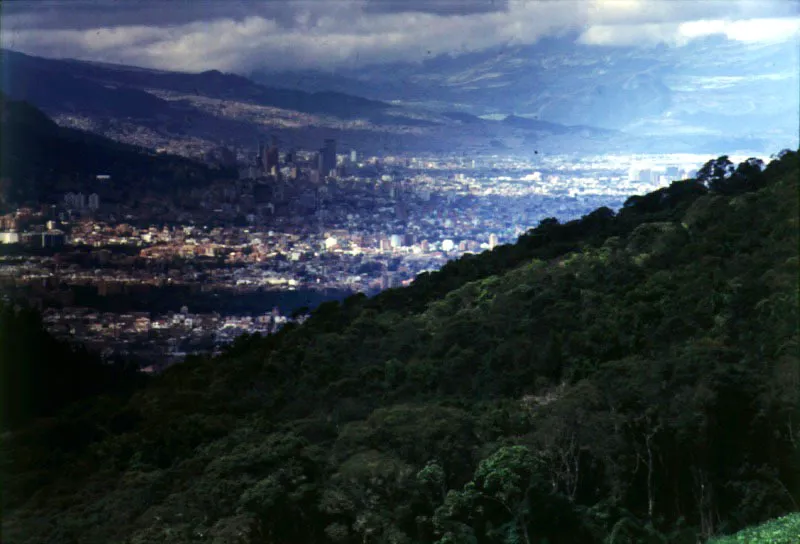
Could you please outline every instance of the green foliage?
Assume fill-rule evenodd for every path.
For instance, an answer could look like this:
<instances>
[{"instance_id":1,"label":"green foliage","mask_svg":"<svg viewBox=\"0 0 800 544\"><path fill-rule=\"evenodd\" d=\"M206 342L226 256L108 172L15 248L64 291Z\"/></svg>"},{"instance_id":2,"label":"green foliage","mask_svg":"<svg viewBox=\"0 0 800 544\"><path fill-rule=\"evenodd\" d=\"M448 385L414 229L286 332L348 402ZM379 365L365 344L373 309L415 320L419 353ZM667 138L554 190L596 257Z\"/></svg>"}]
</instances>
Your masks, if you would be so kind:
<instances>
[{"instance_id":1,"label":"green foliage","mask_svg":"<svg viewBox=\"0 0 800 544\"><path fill-rule=\"evenodd\" d=\"M740 543L763 544L791 544L797 542L800 537L800 514L791 514L762 524L755 527L748 528L730 536L716 538L709 541L709 544L729 544Z\"/></svg>"}]
</instances>

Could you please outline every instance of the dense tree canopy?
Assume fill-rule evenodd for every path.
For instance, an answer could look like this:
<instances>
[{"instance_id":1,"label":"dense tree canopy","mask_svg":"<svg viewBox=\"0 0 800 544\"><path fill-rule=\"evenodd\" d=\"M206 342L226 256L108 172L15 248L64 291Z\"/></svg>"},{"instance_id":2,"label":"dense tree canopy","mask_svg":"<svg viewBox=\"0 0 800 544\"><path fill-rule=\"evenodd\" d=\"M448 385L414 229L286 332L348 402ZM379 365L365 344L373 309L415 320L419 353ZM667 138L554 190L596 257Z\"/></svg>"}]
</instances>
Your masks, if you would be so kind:
<instances>
[{"instance_id":1,"label":"dense tree canopy","mask_svg":"<svg viewBox=\"0 0 800 544\"><path fill-rule=\"evenodd\" d=\"M55 339L44 330L39 315L29 309L19 308L0 302L0 420L0 429L4 430L17 428L34 418L54 415L67 404L102 393L125 393L144 383L146 377L135 368L122 361L106 362L86 350Z\"/></svg>"}]
</instances>

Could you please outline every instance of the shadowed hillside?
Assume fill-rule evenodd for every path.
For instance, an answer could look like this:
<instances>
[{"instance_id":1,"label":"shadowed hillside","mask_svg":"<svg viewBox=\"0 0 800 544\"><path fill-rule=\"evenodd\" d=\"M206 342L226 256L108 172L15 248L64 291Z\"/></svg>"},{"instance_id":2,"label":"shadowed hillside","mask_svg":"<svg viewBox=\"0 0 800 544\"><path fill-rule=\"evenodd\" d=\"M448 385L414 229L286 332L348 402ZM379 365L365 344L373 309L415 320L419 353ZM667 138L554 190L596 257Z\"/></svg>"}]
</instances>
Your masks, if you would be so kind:
<instances>
[{"instance_id":1,"label":"shadowed hillside","mask_svg":"<svg viewBox=\"0 0 800 544\"><path fill-rule=\"evenodd\" d=\"M76 111L99 113L106 112L121 117L148 117L171 113L169 104L142 89L159 89L231 100L238 100L307 113L325 114L348 118L380 113L390 108L390 104L335 92L308 93L259 85L244 77L212 70L200 73L171 72L119 65L68 60L40 58L9 50L0 50L0 55L7 66L6 92L14 97L23 97L45 109L60 111L71 107Z\"/></svg>"},{"instance_id":2,"label":"shadowed hillside","mask_svg":"<svg viewBox=\"0 0 800 544\"><path fill-rule=\"evenodd\" d=\"M26 102L11 100L0 93L0 113L2 117L2 129L0 133L0 192L0 204L58 200L65 191L90 191L94 189L94 179L97 174L111 174L110 186L120 189L144 190L165 187L195 186L209 180L212 174L206 166L181 157L158 155L146 150L123 144L86 132L60 127L39 110ZM233 174L218 171L217 176Z\"/></svg>"},{"instance_id":3,"label":"shadowed hillside","mask_svg":"<svg viewBox=\"0 0 800 544\"><path fill-rule=\"evenodd\" d=\"M0 421L2 431L21 428L35 418L56 416L66 405L104 393L120 393L132 390L143 383L145 376L138 373L136 368L122 362L106 363L95 354L56 339L46 332L38 314L28 309L16 308L0 302L0 387L2 387Z\"/></svg>"}]
</instances>

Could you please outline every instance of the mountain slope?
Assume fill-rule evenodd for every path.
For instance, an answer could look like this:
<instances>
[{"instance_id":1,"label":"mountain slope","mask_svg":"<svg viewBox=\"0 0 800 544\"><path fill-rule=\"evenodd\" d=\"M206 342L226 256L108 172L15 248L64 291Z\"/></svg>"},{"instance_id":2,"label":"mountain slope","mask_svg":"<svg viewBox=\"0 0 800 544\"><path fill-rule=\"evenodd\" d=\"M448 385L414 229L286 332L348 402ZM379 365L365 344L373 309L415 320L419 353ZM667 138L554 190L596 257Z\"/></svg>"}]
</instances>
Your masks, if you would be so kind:
<instances>
[{"instance_id":1,"label":"mountain slope","mask_svg":"<svg viewBox=\"0 0 800 544\"><path fill-rule=\"evenodd\" d=\"M328 92L312 93L270 88L256 84L246 78L232 74L224 74L215 70L195 74L143 69L136 67L69 60L48 59L26 55L10 50L2 50L2 58L5 69L4 90L12 97L24 98L45 109L62 110L72 105L78 111L91 111L96 107L122 117L152 116L169 111L169 104L148 93L145 89L159 89L173 92L249 102L308 113L319 113L347 117L383 111L390 108L389 104L348 95ZM53 92L53 84L57 84L58 92Z\"/></svg>"},{"instance_id":2,"label":"mountain slope","mask_svg":"<svg viewBox=\"0 0 800 544\"><path fill-rule=\"evenodd\" d=\"M260 109L267 113L280 113L279 117L301 114L336 118L343 121L360 119L375 123L392 125L419 124L415 120L404 116L389 104L338 93L324 92L314 93L265 87L240 76L211 71L196 74L150 70L134 67L68 60L45 59L3 49L2 58L4 67L3 90L12 98L28 101L67 122L69 118L88 119L91 127L101 129L110 123L126 121L177 138L188 135L226 143L230 140L251 143L259 133L259 123L234 111L226 114L226 110Z\"/></svg>"},{"instance_id":3,"label":"mountain slope","mask_svg":"<svg viewBox=\"0 0 800 544\"><path fill-rule=\"evenodd\" d=\"M39 316L30 310L16 309L0 301L0 385L2 392L0 403L0 430L19 429L35 418L52 417L67 405L100 394L118 394L128 392L141 385L147 379L136 367L119 362L108 364L97 355L54 338L45 329Z\"/></svg>"},{"instance_id":4,"label":"mountain slope","mask_svg":"<svg viewBox=\"0 0 800 544\"><path fill-rule=\"evenodd\" d=\"M109 430L110 412L75 408L65 416L76 428L105 429L94 441L65 452L51 450L49 469L41 471L43 433L31 430L9 436L4 472L4 542L187 542L201 540L225 542L543 542L690 542L789 512L800 497L797 458L798 374L797 369L798 153L787 153L762 172L710 179L711 190L693 180L672 185L671 191L631 198L619 216L605 208L564 226L548 220L515 245L476 256L371 300L361 296L320 306L307 322L266 338L243 338L218 359L193 359L165 371L124 406L133 427Z\"/></svg>"},{"instance_id":5,"label":"mountain slope","mask_svg":"<svg viewBox=\"0 0 800 544\"><path fill-rule=\"evenodd\" d=\"M97 174L109 174L113 177L103 188L111 190L153 190L167 186L195 185L209 179L212 173L206 166L180 157L154 154L143 149L119 143L87 132L60 127L39 110L27 103L9 99L0 93L0 114L2 118L2 130L0 134L0 176L2 180L0 204L35 202L50 202L61 198L64 191L90 191L99 189L94 179ZM226 175L223 171L215 175Z\"/></svg>"},{"instance_id":6,"label":"mountain slope","mask_svg":"<svg viewBox=\"0 0 800 544\"><path fill-rule=\"evenodd\" d=\"M531 45L509 45L461 55L443 55L420 62L410 62L345 69L330 72L310 71L251 74L256 81L267 80L288 88L316 91L323 89L358 93L370 98L447 111L455 109L476 115L511 114L567 125L589 124L596 127L611 128L642 136L686 139L722 151L729 143L718 139L735 135L743 140L735 145L744 149L755 146L766 151L786 142L797 142L797 118L800 111L797 40L772 44L744 43L717 37L695 40L682 46L630 47L580 45L574 35L558 38L548 38Z\"/></svg>"},{"instance_id":7,"label":"mountain slope","mask_svg":"<svg viewBox=\"0 0 800 544\"><path fill-rule=\"evenodd\" d=\"M650 149L653 141L642 141L620 134L584 126L570 127L552 123L504 123L452 112L452 106L441 112L423 107L393 104L325 90L310 92L268 86L272 80L265 76L262 85L238 75L210 71L196 74L150 70L140 68L69 60L43 59L3 49L4 75L1 88L14 99L27 100L53 117L59 124L85 128L125 142L177 150L186 155L220 144L252 147L256 140L270 134L280 136L285 145L314 149L327 137L336 137L342 144L373 153L413 151L461 151L493 149L498 141L508 148L530 151L529 147L540 144L562 152L580 149L588 151L623 145L633 149Z\"/></svg>"}]
</instances>

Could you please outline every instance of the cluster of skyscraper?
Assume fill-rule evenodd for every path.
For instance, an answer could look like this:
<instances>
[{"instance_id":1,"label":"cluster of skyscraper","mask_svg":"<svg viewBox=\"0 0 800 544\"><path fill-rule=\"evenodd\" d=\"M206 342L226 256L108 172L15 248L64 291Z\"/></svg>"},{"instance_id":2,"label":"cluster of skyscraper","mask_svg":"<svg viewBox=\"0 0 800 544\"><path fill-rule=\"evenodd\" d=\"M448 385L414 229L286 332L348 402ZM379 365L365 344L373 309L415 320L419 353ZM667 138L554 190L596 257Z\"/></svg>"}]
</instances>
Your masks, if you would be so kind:
<instances>
[{"instance_id":1,"label":"cluster of skyscraper","mask_svg":"<svg viewBox=\"0 0 800 544\"><path fill-rule=\"evenodd\" d=\"M100 198L97 193L93 193L87 196L80 192L76 193L69 192L64 195L64 203L67 209L82 211L87 209L95 211L100 207Z\"/></svg>"},{"instance_id":2,"label":"cluster of skyscraper","mask_svg":"<svg viewBox=\"0 0 800 544\"><path fill-rule=\"evenodd\" d=\"M262 149L259 144L259 153L265 174L270 175L277 176L279 168L279 151L277 143L277 139L273 137L269 147L265 146Z\"/></svg>"},{"instance_id":3,"label":"cluster of skyscraper","mask_svg":"<svg viewBox=\"0 0 800 544\"><path fill-rule=\"evenodd\" d=\"M337 144L335 139L325 139L323 148L320 148L312 164L312 170L318 174L318 179L321 180L330 175L335 175L337 167ZM259 165L263 170L264 175L279 176L281 164L280 161L280 154L277 139L273 137L269 146L258 144L258 159ZM294 150L286 153L283 161L285 165L293 165L296 159ZM352 151L350 156L351 162L355 162L356 158L356 152Z\"/></svg>"},{"instance_id":4,"label":"cluster of skyscraper","mask_svg":"<svg viewBox=\"0 0 800 544\"><path fill-rule=\"evenodd\" d=\"M331 175L331 171L335 171L337 165L336 154L336 141L333 139L326 139L324 142L324 146L319 150L317 162L317 167L320 177L323 177Z\"/></svg>"},{"instance_id":5,"label":"cluster of skyscraper","mask_svg":"<svg viewBox=\"0 0 800 544\"><path fill-rule=\"evenodd\" d=\"M694 176L697 171L686 169L682 169L676 166L669 166L660 168L638 167L634 166L629 169L628 176L628 181L638 181L644 183L666 183L684 179L688 179Z\"/></svg>"}]
</instances>

